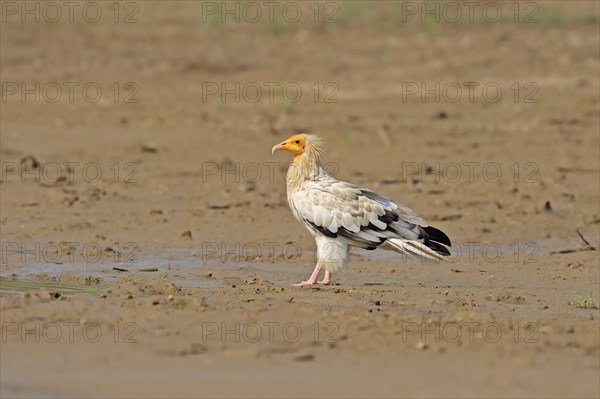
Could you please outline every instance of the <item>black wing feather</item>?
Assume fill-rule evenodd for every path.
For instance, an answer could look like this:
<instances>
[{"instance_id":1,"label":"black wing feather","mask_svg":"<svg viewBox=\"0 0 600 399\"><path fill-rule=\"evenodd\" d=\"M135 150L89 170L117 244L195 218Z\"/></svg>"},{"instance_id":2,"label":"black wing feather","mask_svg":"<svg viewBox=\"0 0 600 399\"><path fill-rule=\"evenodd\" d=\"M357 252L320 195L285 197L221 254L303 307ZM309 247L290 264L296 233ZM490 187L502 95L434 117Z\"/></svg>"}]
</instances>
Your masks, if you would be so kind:
<instances>
[{"instance_id":1,"label":"black wing feather","mask_svg":"<svg viewBox=\"0 0 600 399\"><path fill-rule=\"evenodd\" d=\"M446 245L451 246L451 242L448 236L442 231L434 227L430 226L423 228L429 237L429 240L432 241L440 243Z\"/></svg>"}]
</instances>

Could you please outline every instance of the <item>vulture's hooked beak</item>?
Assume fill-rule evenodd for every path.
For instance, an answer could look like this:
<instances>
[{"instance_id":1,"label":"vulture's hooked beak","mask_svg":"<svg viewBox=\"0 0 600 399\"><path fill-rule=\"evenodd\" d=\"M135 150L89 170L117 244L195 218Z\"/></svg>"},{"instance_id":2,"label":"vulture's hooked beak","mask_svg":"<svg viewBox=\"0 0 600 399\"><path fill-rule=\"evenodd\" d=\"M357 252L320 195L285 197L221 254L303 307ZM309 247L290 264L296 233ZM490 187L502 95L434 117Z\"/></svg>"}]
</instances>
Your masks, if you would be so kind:
<instances>
[{"instance_id":1,"label":"vulture's hooked beak","mask_svg":"<svg viewBox=\"0 0 600 399\"><path fill-rule=\"evenodd\" d=\"M272 156L276 151L280 150L284 150L285 148L286 143L284 141L283 143L275 145L272 149Z\"/></svg>"}]
</instances>

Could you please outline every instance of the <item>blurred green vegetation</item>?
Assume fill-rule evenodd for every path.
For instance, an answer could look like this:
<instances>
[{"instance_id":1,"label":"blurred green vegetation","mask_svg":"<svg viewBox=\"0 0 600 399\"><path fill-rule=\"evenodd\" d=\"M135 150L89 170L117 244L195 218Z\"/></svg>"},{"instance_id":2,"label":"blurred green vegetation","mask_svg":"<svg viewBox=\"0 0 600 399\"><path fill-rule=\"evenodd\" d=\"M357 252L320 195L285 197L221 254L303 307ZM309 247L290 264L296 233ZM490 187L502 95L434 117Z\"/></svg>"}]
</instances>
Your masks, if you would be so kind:
<instances>
[{"instance_id":1,"label":"blurred green vegetation","mask_svg":"<svg viewBox=\"0 0 600 399\"><path fill-rule=\"evenodd\" d=\"M469 12L468 6L460 7L460 17L457 18L457 8L445 8L448 2L438 1L410 2L412 9L407 8L407 2L386 1L380 2L358 1L328 1L296 3L302 6L301 16L297 22L291 21L284 15L283 8L287 2L280 3L274 10L270 20L267 7L263 7L261 16L253 21L256 15L255 10L243 12L245 6L242 1L237 5L235 1L215 3L220 7L215 11L202 15L203 10L201 4L196 4L197 11L193 13L200 21L214 27L241 25L257 25L270 35L278 36L296 31L300 28L312 26L329 33L341 32L346 26L363 25L381 29L391 33L401 31L404 26L421 25L423 31L433 35L439 34L443 28L458 24L479 24L496 25L515 24L527 26L561 24L597 24L600 20L598 8L591 3L571 2L580 4L576 7L570 7L571 3L554 1L517 3L511 2L501 3L500 13L496 21L497 9L492 7L487 12L483 11L484 5L480 4ZM235 10L237 6L237 13L223 13L223 10ZM253 2L259 7L263 3Z\"/></svg>"},{"instance_id":2,"label":"blurred green vegetation","mask_svg":"<svg viewBox=\"0 0 600 399\"><path fill-rule=\"evenodd\" d=\"M592 291L588 294L579 294L574 296L569 303L572 306L583 309L600 309L598 302L594 299Z\"/></svg>"}]
</instances>

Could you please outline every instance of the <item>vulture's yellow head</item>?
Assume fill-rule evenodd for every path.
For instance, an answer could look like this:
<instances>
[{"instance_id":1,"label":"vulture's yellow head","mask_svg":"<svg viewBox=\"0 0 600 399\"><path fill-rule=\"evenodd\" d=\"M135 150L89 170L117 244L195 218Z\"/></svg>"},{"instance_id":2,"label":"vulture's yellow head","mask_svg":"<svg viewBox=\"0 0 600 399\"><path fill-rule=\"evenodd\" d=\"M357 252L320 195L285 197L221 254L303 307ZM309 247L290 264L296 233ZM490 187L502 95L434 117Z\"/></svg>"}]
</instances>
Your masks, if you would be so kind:
<instances>
[{"instance_id":1,"label":"vulture's yellow head","mask_svg":"<svg viewBox=\"0 0 600 399\"><path fill-rule=\"evenodd\" d=\"M273 154L279 150L283 150L288 151L294 154L294 160L296 160L302 155L306 153L308 154L310 158L314 158L313 161L318 161L323 151L323 145L322 141L318 136L309 134L299 134L292 136L279 144L275 145L272 149Z\"/></svg>"},{"instance_id":2,"label":"vulture's yellow head","mask_svg":"<svg viewBox=\"0 0 600 399\"><path fill-rule=\"evenodd\" d=\"M292 152L296 156L300 155L305 152L306 142L304 135L300 134L301 135L294 135L279 144L275 145L272 149L272 154L279 150L284 150Z\"/></svg>"}]
</instances>

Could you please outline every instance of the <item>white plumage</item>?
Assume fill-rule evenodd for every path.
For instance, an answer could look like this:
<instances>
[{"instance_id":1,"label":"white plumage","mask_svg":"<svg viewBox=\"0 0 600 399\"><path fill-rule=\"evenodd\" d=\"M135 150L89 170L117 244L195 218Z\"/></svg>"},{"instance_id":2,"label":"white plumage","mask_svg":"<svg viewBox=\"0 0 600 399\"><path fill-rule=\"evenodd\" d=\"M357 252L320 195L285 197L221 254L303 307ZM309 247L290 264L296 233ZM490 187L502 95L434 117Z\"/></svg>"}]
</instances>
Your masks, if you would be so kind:
<instances>
[{"instance_id":1,"label":"white plumage","mask_svg":"<svg viewBox=\"0 0 600 399\"><path fill-rule=\"evenodd\" d=\"M326 284L330 282L331 273L339 270L346 264L350 245L371 250L381 246L409 255L432 261L441 260L450 253L444 245L451 245L449 238L441 231L428 225L423 219L407 207L368 190L346 182L340 181L329 175L321 165L323 146L319 136L305 134L292 136L287 140L273 147L272 151L285 150L294 153L294 162L287 172L287 196L290 207L296 219L305 225L315 238L317 246L317 264L312 276L298 285L315 284L321 268L325 268L325 279L320 282Z\"/></svg>"}]
</instances>

